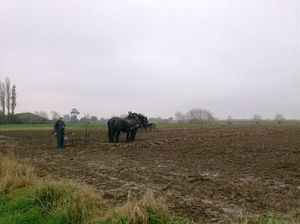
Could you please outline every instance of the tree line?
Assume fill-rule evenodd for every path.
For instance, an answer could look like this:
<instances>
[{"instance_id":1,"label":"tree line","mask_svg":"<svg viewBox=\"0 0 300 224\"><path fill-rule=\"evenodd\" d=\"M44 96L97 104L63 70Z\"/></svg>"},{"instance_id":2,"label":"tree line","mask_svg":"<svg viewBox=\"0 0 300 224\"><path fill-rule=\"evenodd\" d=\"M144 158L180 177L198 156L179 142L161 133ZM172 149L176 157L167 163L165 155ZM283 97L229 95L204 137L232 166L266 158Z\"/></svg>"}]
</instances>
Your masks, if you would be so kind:
<instances>
[{"instance_id":1,"label":"tree line","mask_svg":"<svg viewBox=\"0 0 300 224\"><path fill-rule=\"evenodd\" d=\"M179 123L203 124L208 124L221 122L219 118L213 116L212 112L209 111L204 109L198 108L194 109L192 109L185 113L178 111L175 114L175 121ZM267 121L270 119L264 120L263 120L261 115L257 114L255 114L252 119L249 120L245 119L234 119L229 115L226 121L228 124L232 124L233 122L248 121L253 121L257 124L261 123L263 121ZM272 119L275 121L279 124L281 124L285 119L283 115L278 113L274 115L276 116Z\"/></svg>"},{"instance_id":2,"label":"tree line","mask_svg":"<svg viewBox=\"0 0 300 224\"><path fill-rule=\"evenodd\" d=\"M10 80L7 76L5 79L5 82L1 82L0 80L0 103L1 109L0 120L0 124L7 124L14 123L15 117L14 112L17 104L16 100L17 98L16 85L11 86Z\"/></svg>"},{"instance_id":3,"label":"tree line","mask_svg":"<svg viewBox=\"0 0 300 224\"><path fill-rule=\"evenodd\" d=\"M17 98L16 85L11 86L10 78L6 77L4 82L0 82L0 124L6 124L19 123L18 119L15 115L15 109L17 104L16 100ZM171 117L167 119L160 118L162 117L152 118L153 117L148 118L149 122L166 123L171 123L175 121L177 123L205 124L210 123L218 123L219 119L213 116L213 113L206 109L196 108L197 109L192 109L185 113L178 111L175 114L175 119ZM81 119L76 118L80 113L77 109L73 108L69 114L63 115L64 120L69 123L82 123L86 122L93 123L106 123L107 119L103 118L99 119L95 116L90 116L89 114L85 114ZM282 114L275 114L274 120L281 124L285 119ZM49 119L47 112L43 111L35 111L35 114L47 119ZM252 119L254 121L258 124L262 121L262 117L258 114L255 114ZM59 113L55 111L51 111L52 120L56 120L60 116ZM230 125L234 119L229 115L227 120ZM124 114L119 117L126 117Z\"/></svg>"},{"instance_id":4,"label":"tree line","mask_svg":"<svg viewBox=\"0 0 300 224\"><path fill-rule=\"evenodd\" d=\"M184 114L183 112L177 111L175 114L175 120L179 123L190 123L195 124L208 123L212 123L216 121L217 120L219 120L213 116L212 112L209 111L205 109L197 108L196 109L192 109Z\"/></svg>"}]
</instances>

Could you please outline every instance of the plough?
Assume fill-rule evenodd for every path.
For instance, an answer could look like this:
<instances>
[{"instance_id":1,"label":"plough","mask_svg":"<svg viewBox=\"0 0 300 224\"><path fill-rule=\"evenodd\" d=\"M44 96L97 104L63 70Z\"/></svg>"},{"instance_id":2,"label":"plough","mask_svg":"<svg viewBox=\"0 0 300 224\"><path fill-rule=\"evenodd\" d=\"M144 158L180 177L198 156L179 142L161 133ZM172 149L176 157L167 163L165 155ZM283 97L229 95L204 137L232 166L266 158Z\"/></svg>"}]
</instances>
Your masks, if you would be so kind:
<instances>
[{"instance_id":1,"label":"plough","mask_svg":"<svg viewBox=\"0 0 300 224\"><path fill-rule=\"evenodd\" d=\"M89 134L92 132L90 131L91 132L87 133L83 136L82 136L78 134L73 132L69 132L64 138L65 142L65 146L70 146L83 145L81 144L88 145L86 144L90 141Z\"/></svg>"}]
</instances>

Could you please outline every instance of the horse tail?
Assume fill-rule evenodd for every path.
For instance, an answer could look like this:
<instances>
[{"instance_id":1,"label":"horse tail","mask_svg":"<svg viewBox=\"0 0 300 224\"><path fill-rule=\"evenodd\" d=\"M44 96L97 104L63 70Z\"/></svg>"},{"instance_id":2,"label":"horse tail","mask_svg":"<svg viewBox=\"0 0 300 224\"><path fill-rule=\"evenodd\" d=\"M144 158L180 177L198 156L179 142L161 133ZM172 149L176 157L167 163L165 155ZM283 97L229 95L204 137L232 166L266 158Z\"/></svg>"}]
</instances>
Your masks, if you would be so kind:
<instances>
[{"instance_id":1,"label":"horse tail","mask_svg":"<svg viewBox=\"0 0 300 224\"><path fill-rule=\"evenodd\" d=\"M108 130L108 136L110 139L110 118L107 122Z\"/></svg>"},{"instance_id":2,"label":"horse tail","mask_svg":"<svg viewBox=\"0 0 300 224\"><path fill-rule=\"evenodd\" d=\"M111 138L110 131L110 127L108 125L108 138L110 139Z\"/></svg>"},{"instance_id":3,"label":"horse tail","mask_svg":"<svg viewBox=\"0 0 300 224\"><path fill-rule=\"evenodd\" d=\"M114 125L115 119L110 119L110 121L109 119L107 123L108 127L108 137L110 142L113 142L114 138L114 127L113 129Z\"/></svg>"}]
</instances>

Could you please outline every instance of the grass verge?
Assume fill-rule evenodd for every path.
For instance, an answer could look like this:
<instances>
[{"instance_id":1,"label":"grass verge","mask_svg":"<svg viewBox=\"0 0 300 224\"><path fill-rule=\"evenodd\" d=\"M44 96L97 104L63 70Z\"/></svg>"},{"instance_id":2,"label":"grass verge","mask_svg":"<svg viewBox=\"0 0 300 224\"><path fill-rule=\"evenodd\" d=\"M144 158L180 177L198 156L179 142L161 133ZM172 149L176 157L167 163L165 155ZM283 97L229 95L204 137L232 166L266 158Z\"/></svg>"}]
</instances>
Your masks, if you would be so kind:
<instances>
[{"instance_id":1,"label":"grass verge","mask_svg":"<svg viewBox=\"0 0 300 224\"><path fill-rule=\"evenodd\" d=\"M32 223L39 224L50 223L57 224L61 223L65 224L82 223L113 223L195 223L187 218L181 218L174 215L170 212L164 198L155 198L151 191L147 192L141 200L136 202L128 201L124 206L118 207L113 207L104 200L101 193L97 193L94 189L89 186L68 181L55 181L45 178L40 178L36 176L33 168L28 165L20 164L14 160L6 158L0 155L0 223L4 224L19 223Z\"/></svg>"},{"instance_id":2,"label":"grass verge","mask_svg":"<svg viewBox=\"0 0 300 224\"><path fill-rule=\"evenodd\" d=\"M118 207L113 207L104 200L101 193L97 192L92 188L84 184L75 183L71 181L54 181L50 179L37 177L33 168L28 165L21 164L14 160L6 158L0 155L0 224L23 223L29 223L42 224L46 223L55 224L71 224L75 223L104 224L108 223L112 224L123 223L133 224L137 223L150 224L165 224L169 223L174 224L185 224L194 223L193 220L176 216L171 212L164 198L155 198L151 191L146 192L142 199L138 201L132 201L129 199L125 205ZM244 224L256 223L265 224L286 223L293 224L300 223L300 209L288 215L276 213L271 213L254 216L248 212L244 212L241 216L237 218L237 223Z\"/></svg>"}]
</instances>

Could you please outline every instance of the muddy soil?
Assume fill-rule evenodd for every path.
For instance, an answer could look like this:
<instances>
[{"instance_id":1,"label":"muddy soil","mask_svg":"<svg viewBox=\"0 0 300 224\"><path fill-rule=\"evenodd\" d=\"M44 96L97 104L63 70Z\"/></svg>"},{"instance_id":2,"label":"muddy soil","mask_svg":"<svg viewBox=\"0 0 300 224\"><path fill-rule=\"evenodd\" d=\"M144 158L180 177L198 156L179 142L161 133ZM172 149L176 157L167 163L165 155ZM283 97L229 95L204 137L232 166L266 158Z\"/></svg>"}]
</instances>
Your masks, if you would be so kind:
<instances>
[{"instance_id":1,"label":"muddy soil","mask_svg":"<svg viewBox=\"0 0 300 224\"><path fill-rule=\"evenodd\" d=\"M177 215L208 223L236 223L238 216L254 220L260 215L270 212L274 212L297 215L300 211L300 126L233 126L170 127L160 128L158 132L138 132L134 143L126 143L123 134L120 143L108 143L106 129L93 129L89 135L89 143L82 140L85 134L85 130L66 130L67 134L73 132L69 136L68 147L57 150L51 130L15 131L4 131L0 129L1 153L29 163L34 166L41 176L50 174L54 177L72 179L76 181L83 182L105 192L103 197L114 205L123 205L127 200L129 191L133 199L140 199L147 190L151 189L155 195L165 197L171 208Z\"/></svg>"}]
</instances>

